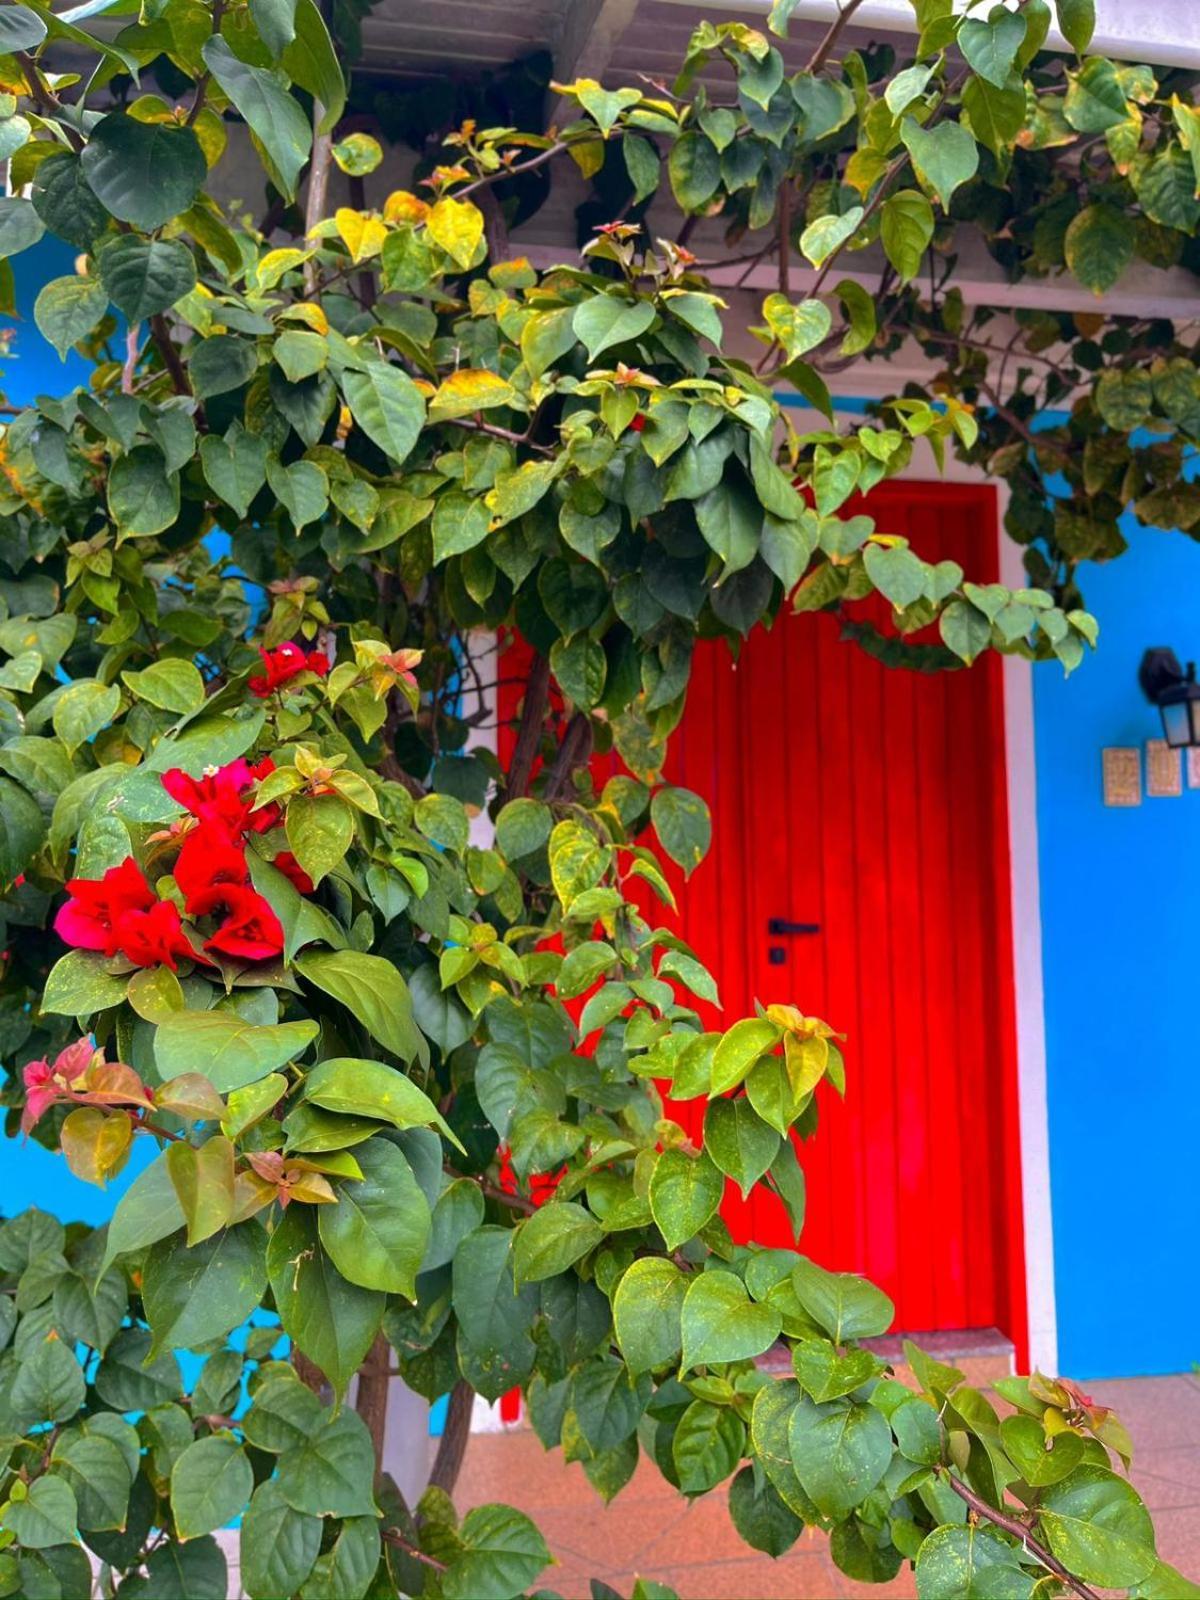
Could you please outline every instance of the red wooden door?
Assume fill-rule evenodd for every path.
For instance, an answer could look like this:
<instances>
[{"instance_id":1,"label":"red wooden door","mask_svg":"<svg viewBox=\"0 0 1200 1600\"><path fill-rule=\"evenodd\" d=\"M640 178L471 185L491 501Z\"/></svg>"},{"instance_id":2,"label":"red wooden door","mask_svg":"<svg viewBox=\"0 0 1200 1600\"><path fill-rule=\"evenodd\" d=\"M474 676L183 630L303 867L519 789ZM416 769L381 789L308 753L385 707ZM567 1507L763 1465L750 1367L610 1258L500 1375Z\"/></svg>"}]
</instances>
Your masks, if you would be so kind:
<instances>
[{"instance_id":1,"label":"red wooden door","mask_svg":"<svg viewBox=\"0 0 1200 1600\"><path fill-rule=\"evenodd\" d=\"M971 670L927 674L886 668L840 637L835 617L786 615L751 638L735 664L723 642L698 649L685 716L672 741L666 777L703 795L714 812L713 846L681 896L680 930L718 978L726 1026L761 1002L789 1001L846 1033L846 1101L821 1086L819 1134L799 1149L809 1188L802 1249L827 1267L864 1272L893 1295L899 1329L917 1331L999 1327L1024 1348L1026 1330L1013 1001L1001 664L988 655ZM954 558L980 583L999 576L995 491L975 486L904 483L875 490L868 507L883 530L904 534L926 559ZM732 1193L725 1213L737 1237L794 1245L781 1205L765 1193L744 1204ZM771 937L772 918L819 925L817 935ZM677 1107L680 1120L698 1136L702 1105ZM502 696L501 724L516 706Z\"/></svg>"},{"instance_id":2,"label":"red wooden door","mask_svg":"<svg viewBox=\"0 0 1200 1600\"><path fill-rule=\"evenodd\" d=\"M821 1130L800 1151L809 1189L802 1248L827 1267L866 1272L896 1299L898 1327L911 1331L997 1326L1023 1344L1025 1320L1002 690L999 661L987 656L970 671L925 674L885 667L840 638L835 617L787 615L752 637L735 666L723 644L698 651L685 717L673 741L667 776L706 797L714 816L713 847L681 897L681 930L718 977L727 1020L752 1012L754 1001L791 1001L846 1033L846 1100L820 1090ZM998 577L995 493L984 487L905 483L876 490L869 507L882 529L906 535L926 559L955 558L977 582ZM792 1243L779 1202L757 1192L746 1206L734 1195L726 1214L738 1235L766 1243ZM769 936L772 918L819 925L817 935Z\"/></svg>"}]
</instances>

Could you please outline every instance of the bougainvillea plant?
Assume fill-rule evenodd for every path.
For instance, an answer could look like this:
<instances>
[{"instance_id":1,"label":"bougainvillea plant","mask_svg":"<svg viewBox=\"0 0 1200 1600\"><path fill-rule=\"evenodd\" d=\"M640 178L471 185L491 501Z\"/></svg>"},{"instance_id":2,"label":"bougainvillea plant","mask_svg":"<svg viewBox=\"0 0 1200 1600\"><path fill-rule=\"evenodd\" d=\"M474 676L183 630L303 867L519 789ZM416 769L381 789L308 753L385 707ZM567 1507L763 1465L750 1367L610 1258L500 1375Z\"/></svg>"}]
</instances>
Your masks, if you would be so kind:
<instances>
[{"instance_id":1,"label":"bougainvillea plant","mask_svg":"<svg viewBox=\"0 0 1200 1600\"><path fill-rule=\"evenodd\" d=\"M1200 427L1200 389L1190 351L1168 321L1021 313L999 343L954 290L956 240L979 236L1013 275L1068 271L1101 296L1135 255L1159 267L1195 257L1200 121L1188 82L1089 55L1091 0L1057 0L1070 53L1048 54L1045 0L952 14L951 0L919 0L909 58L845 48L851 0L803 69L789 73L768 32L702 23L675 86L560 85L558 124L544 136L466 124L416 191L324 214L331 160L360 175L380 154L361 130L337 141L344 77L316 0L157 0L56 14L32 0L0 7L0 133L12 194L0 202L0 294L44 231L78 251L75 270L42 286L34 315L50 342L91 362L86 385L10 412L0 445L0 859L6 939L0 1017L9 1123L98 1184L142 1159L107 1228L92 1231L28 1210L0 1227L0 1595L81 1596L98 1568L105 1594L200 1600L226 1593L220 1529L240 1522L241 1578L251 1596L511 1598L538 1584L550 1552L523 1512L493 1504L456 1517L451 1498L473 1400L521 1387L533 1427L611 1498L645 1454L686 1497L721 1490L747 1543L777 1556L813 1526L851 1577L886 1580L911 1561L922 1600L1122 1591L1150 1600L1199 1592L1159 1560L1119 1420L1060 1377L1004 1380L997 1403L912 1347L904 1382L862 1342L889 1329L894 1310L880 1289L804 1256L804 1142L817 1132L817 1089L845 1087L839 1035L786 994L714 1029L714 979L673 931L669 860L690 872L710 838L705 802L661 777L699 637L739 641L783 610L840 612L851 643L924 668L963 668L987 648L1077 666L1097 632L1075 589L1078 560L1119 551L1118 514L1193 528L1200 504L1183 459ZM1028 547L1028 587L979 586L953 561L933 564L846 502L906 466L918 439L982 463L1012 484L1010 531ZM575 261L539 273L506 242L506 183L559 158L623 183L629 203ZM780 267L762 311L759 368L723 355L725 307L686 242L703 214ZM884 402L865 425L836 424L822 373L893 350L909 335L946 359L937 384ZM410 1507L381 1468L388 1382L452 1401L430 1488ZM504 630L533 646L510 760L472 746L467 694L496 669L477 641ZM263 225L214 201L207 182L240 120L271 195ZM719 1214L727 1183L778 1197L796 1248L736 1246ZM797 388L828 421L789 430L772 392ZM859 249L883 265L876 295L833 270ZM666 1115L666 1099L706 1103L699 1146ZM632 217L669 189L681 217L650 235ZM892 604L893 628L868 627L854 607L876 591ZM807 298L789 292L796 252L820 272ZM615 750L621 774L595 785L591 754ZM719 102L694 75L706 60L725 72ZM781 1341L790 1376L756 1364Z\"/></svg>"}]
</instances>

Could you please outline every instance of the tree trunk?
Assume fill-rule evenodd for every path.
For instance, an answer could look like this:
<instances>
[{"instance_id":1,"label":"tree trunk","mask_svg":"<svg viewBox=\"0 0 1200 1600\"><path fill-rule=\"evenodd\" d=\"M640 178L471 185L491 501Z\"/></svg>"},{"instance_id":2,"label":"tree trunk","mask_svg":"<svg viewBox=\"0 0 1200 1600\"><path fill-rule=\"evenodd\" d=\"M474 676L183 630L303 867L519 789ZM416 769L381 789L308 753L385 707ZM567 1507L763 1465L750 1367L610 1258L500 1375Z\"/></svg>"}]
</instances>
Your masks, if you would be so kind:
<instances>
[{"instance_id":1,"label":"tree trunk","mask_svg":"<svg viewBox=\"0 0 1200 1600\"><path fill-rule=\"evenodd\" d=\"M429 1481L429 1486L438 1488L452 1497L470 1437L470 1427L474 1398L474 1392L469 1384L460 1379L451 1392L443 1433Z\"/></svg>"},{"instance_id":2,"label":"tree trunk","mask_svg":"<svg viewBox=\"0 0 1200 1600\"><path fill-rule=\"evenodd\" d=\"M355 1409L366 1425L371 1436L375 1456L377 1480L383 1471L391 1355L390 1347L383 1334L378 1334L357 1375Z\"/></svg>"}]
</instances>

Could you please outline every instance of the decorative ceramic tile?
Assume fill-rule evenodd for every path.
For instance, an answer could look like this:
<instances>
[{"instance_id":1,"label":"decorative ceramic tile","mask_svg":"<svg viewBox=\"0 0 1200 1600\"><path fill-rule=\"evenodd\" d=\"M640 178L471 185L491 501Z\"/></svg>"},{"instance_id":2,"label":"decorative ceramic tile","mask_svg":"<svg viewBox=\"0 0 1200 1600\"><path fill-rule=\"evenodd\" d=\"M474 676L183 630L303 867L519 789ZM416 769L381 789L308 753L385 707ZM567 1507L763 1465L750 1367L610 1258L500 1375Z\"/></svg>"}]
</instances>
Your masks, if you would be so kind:
<instances>
[{"instance_id":1,"label":"decorative ceramic tile","mask_svg":"<svg viewBox=\"0 0 1200 1600\"><path fill-rule=\"evenodd\" d=\"M1182 767L1179 750L1171 748L1164 740L1146 740L1146 792L1148 797L1162 798L1179 797L1182 793Z\"/></svg>"},{"instance_id":2,"label":"decorative ceramic tile","mask_svg":"<svg viewBox=\"0 0 1200 1600\"><path fill-rule=\"evenodd\" d=\"M1104 805L1112 807L1125 807L1141 805L1141 770L1140 751L1135 747L1107 747L1102 752L1103 789Z\"/></svg>"}]
</instances>

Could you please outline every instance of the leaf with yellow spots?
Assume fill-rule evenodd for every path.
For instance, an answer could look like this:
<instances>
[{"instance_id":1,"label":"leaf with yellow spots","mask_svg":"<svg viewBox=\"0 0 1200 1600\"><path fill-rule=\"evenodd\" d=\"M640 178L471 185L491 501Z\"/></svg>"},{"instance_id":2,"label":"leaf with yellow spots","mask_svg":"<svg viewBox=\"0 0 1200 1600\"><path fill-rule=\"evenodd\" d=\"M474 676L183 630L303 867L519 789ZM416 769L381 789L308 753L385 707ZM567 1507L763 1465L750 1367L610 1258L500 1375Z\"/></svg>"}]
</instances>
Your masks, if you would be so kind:
<instances>
[{"instance_id":1,"label":"leaf with yellow spots","mask_svg":"<svg viewBox=\"0 0 1200 1600\"><path fill-rule=\"evenodd\" d=\"M412 224L424 222L429 215L430 207L427 202L407 191L395 191L388 196L383 209L384 220L390 224L408 223Z\"/></svg>"},{"instance_id":2,"label":"leaf with yellow spots","mask_svg":"<svg viewBox=\"0 0 1200 1600\"><path fill-rule=\"evenodd\" d=\"M429 212L426 221L427 230L431 238L464 269L472 265L483 236L484 223L482 213L472 203L445 197L437 202Z\"/></svg>"},{"instance_id":3,"label":"leaf with yellow spots","mask_svg":"<svg viewBox=\"0 0 1200 1600\"><path fill-rule=\"evenodd\" d=\"M379 253L387 236L386 226L379 218L370 216L350 208L339 208L335 215L337 232L350 253L352 261L356 264Z\"/></svg>"},{"instance_id":4,"label":"leaf with yellow spots","mask_svg":"<svg viewBox=\"0 0 1200 1600\"><path fill-rule=\"evenodd\" d=\"M258 287L262 290L272 289L278 284L285 273L297 267L310 258L314 252L293 247L284 247L269 251L259 261L256 274Z\"/></svg>"},{"instance_id":5,"label":"leaf with yellow spots","mask_svg":"<svg viewBox=\"0 0 1200 1600\"><path fill-rule=\"evenodd\" d=\"M447 377L439 387L430 405L431 420L444 420L469 414L475 411L504 406L522 405L522 398L509 382L493 372L482 369L462 369Z\"/></svg>"}]
</instances>

